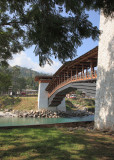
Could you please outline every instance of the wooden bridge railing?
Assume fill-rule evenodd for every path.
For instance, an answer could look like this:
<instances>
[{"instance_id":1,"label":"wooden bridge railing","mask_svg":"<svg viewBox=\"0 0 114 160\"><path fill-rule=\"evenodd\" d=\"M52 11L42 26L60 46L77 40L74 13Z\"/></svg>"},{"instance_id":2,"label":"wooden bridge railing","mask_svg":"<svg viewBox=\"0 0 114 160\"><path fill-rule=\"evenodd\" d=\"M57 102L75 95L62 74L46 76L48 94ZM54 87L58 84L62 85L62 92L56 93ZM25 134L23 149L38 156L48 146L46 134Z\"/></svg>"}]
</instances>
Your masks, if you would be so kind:
<instances>
[{"instance_id":1,"label":"wooden bridge railing","mask_svg":"<svg viewBox=\"0 0 114 160\"><path fill-rule=\"evenodd\" d=\"M57 90L66 85L72 82L90 81L95 81L97 77L97 71L93 69L98 66L97 65L98 49L98 47L97 47L90 51L78 58L73 61L68 62L63 65L54 75L52 79L46 89L47 92L48 90L48 97L49 97L54 94Z\"/></svg>"},{"instance_id":2,"label":"wooden bridge railing","mask_svg":"<svg viewBox=\"0 0 114 160\"><path fill-rule=\"evenodd\" d=\"M48 97L49 97L55 93L56 91L64 86L69 84L70 83L74 82L78 82L90 80L96 80L97 78L97 73L95 70L92 74L90 73L89 73L85 75L81 75L81 74L77 76L73 76L69 78L68 78L64 81L59 84L53 88L51 92L48 92Z\"/></svg>"}]
</instances>

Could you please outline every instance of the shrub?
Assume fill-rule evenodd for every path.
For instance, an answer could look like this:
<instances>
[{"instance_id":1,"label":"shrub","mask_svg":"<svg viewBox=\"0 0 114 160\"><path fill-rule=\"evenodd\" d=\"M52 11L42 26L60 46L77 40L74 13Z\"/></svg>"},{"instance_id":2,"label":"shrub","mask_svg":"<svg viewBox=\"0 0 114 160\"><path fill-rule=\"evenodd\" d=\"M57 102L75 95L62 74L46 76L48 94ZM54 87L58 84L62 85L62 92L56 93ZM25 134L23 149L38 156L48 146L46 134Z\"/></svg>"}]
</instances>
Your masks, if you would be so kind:
<instances>
[{"instance_id":1,"label":"shrub","mask_svg":"<svg viewBox=\"0 0 114 160\"><path fill-rule=\"evenodd\" d=\"M7 96L3 96L1 97L0 98L0 103L2 107L11 106L12 105L13 107L13 105L18 103L22 100L18 97L13 97Z\"/></svg>"}]
</instances>

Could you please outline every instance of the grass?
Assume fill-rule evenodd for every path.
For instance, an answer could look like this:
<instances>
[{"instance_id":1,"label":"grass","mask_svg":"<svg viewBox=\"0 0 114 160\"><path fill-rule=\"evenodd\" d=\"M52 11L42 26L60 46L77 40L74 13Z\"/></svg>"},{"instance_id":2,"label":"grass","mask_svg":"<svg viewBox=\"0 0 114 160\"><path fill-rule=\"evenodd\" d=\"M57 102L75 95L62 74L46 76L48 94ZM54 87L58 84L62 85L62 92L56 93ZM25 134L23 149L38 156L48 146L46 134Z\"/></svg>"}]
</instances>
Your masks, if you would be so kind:
<instances>
[{"instance_id":1,"label":"grass","mask_svg":"<svg viewBox=\"0 0 114 160\"><path fill-rule=\"evenodd\" d=\"M39 98L35 97L20 97L17 99L21 100L17 103L13 104L8 103L10 104L7 104L3 105L2 104L1 109L10 109L23 111L26 110L26 111L33 110L37 110L37 106L38 104L37 99ZM10 101L10 96L8 100ZM12 98L15 99L17 98Z\"/></svg>"},{"instance_id":2,"label":"grass","mask_svg":"<svg viewBox=\"0 0 114 160\"><path fill-rule=\"evenodd\" d=\"M71 131L67 128L50 128L34 129L30 128L32 129L18 129L4 130L0 130L0 160L53 160L113 160L114 156L114 138L110 135L105 135L102 133L94 131L76 130Z\"/></svg>"},{"instance_id":3,"label":"grass","mask_svg":"<svg viewBox=\"0 0 114 160\"><path fill-rule=\"evenodd\" d=\"M19 102L22 100L18 97L14 97L6 96L0 96L0 108L3 109L5 108L6 109L12 108L11 107L16 105L20 103Z\"/></svg>"},{"instance_id":4,"label":"grass","mask_svg":"<svg viewBox=\"0 0 114 160\"><path fill-rule=\"evenodd\" d=\"M66 104L67 110L75 110L79 109L80 107L79 106L82 106L88 108L88 111L90 111L94 112L95 108L95 99L80 98L71 99L69 98L70 99L66 98ZM78 108L76 107L78 106Z\"/></svg>"},{"instance_id":5,"label":"grass","mask_svg":"<svg viewBox=\"0 0 114 160\"><path fill-rule=\"evenodd\" d=\"M13 107L14 110L18 110L22 111L27 110L25 111L33 110L37 110L38 103L37 100L39 98L35 97L19 97L21 98L21 102Z\"/></svg>"}]
</instances>

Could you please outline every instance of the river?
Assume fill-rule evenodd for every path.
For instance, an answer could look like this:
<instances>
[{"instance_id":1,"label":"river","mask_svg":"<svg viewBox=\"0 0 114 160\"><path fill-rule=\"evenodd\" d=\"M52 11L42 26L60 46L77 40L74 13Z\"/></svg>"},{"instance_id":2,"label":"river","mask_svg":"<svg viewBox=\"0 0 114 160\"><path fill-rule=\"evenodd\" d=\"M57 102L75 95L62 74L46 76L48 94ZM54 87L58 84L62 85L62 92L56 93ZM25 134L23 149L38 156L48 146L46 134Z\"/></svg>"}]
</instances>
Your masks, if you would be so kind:
<instances>
[{"instance_id":1,"label":"river","mask_svg":"<svg viewBox=\"0 0 114 160\"><path fill-rule=\"evenodd\" d=\"M90 116L79 117L63 118L26 118L10 117L0 117L0 127L7 126L17 126L32 125L47 124L62 123L71 122L75 122L90 121L94 121L94 115L88 115Z\"/></svg>"}]
</instances>

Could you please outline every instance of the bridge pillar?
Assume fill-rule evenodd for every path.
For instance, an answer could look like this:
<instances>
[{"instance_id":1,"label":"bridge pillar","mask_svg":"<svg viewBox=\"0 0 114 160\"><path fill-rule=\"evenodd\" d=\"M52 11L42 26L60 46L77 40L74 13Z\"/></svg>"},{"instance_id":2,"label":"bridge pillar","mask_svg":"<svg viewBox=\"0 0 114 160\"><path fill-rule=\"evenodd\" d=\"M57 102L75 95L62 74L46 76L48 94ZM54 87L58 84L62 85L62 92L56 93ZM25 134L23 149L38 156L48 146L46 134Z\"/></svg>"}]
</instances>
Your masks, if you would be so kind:
<instances>
[{"instance_id":1,"label":"bridge pillar","mask_svg":"<svg viewBox=\"0 0 114 160\"><path fill-rule=\"evenodd\" d=\"M98 54L98 63L97 78L96 95L96 99L95 118L95 127L96 129L113 130L114 132L114 19L108 18L106 19L102 13L101 12L100 21L100 29L102 32L102 34L100 36Z\"/></svg>"},{"instance_id":2,"label":"bridge pillar","mask_svg":"<svg viewBox=\"0 0 114 160\"><path fill-rule=\"evenodd\" d=\"M38 96L38 110L47 109L48 107L48 93L49 92L45 91L46 86L47 88L48 83L42 83L42 81L39 82Z\"/></svg>"},{"instance_id":3,"label":"bridge pillar","mask_svg":"<svg viewBox=\"0 0 114 160\"><path fill-rule=\"evenodd\" d=\"M48 92L45 90L50 81L51 81L52 77L53 76L36 76L35 79L36 82L37 80L39 84L38 91L38 110L41 110L46 109L47 111L48 107Z\"/></svg>"},{"instance_id":4,"label":"bridge pillar","mask_svg":"<svg viewBox=\"0 0 114 160\"><path fill-rule=\"evenodd\" d=\"M58 110L66 112L66 109L65 98L64 98L61 103L61 104L57 106L57 110Z\"/></svg>"},{"instance_id":5,"label":"bridge pillar","mask_svg":"<svg viewBox=\"0 0 114 160\"><path fill-rule=\"evenodd\" d=\"M44 110L42 109L55 111L59 110L62 111L66 111L65 98L62 100L61 104L56 107L53 106L49 107L48 92L46 91L46 87L47 87L52 77L48 76L49 77L45 76L37 76L34 78L36 79L34 80L39 82L38 95L38 110Z\"/></svg>"}]
</instances>

